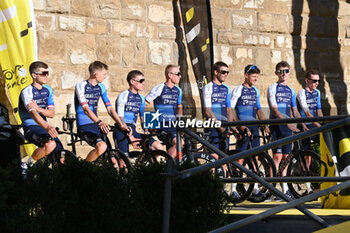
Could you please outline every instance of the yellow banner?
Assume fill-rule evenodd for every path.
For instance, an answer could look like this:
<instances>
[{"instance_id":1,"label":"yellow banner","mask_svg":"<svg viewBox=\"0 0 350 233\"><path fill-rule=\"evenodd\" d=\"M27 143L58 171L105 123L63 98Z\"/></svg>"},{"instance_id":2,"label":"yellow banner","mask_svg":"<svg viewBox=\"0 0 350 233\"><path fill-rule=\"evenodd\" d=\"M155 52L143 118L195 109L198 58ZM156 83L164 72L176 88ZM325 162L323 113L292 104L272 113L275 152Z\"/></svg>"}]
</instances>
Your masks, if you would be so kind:
<instances>
[{"instance_id":1,"label":"yellow banner","mask_svg":"<svg viewBox=\"0 0 350 233\"><path fill-rule=\"evenodd\" d=\"M18 103L20 94L23 88L24 88L32 83L32 79L29 73L29 65L36 60L37 55L36 52L37 50L36 41L35 22L33 6L31 0L0 0L0 64L3 75L9 94L12 106L14 110L18 124L21 123L18 113ZM31 153L26 149L27 153Z\"/></svg>"}]
</instances>

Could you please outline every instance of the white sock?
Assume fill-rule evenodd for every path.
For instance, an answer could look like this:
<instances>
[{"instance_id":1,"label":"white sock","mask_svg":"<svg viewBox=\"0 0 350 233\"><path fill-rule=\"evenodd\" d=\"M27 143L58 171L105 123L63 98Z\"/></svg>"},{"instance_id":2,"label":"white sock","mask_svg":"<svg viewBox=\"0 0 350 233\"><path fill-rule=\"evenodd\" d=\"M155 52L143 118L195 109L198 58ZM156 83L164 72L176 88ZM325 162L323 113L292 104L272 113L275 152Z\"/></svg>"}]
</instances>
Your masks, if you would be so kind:
<instances>
[{"instance_id":1,"label":"white sock","mask_svg":"<svg viewBox=\"0 0 350 233\"><path fill-rule=\"evenodd\" d=\"M311 185L311 183L310 182L306 183L306 184L309 192L313 191Z\"/></svg>"},{"instance_id":2,"label":"white sock","mask_svg":"<svg viewBox=\"0 0 350 233\"><path fill-rule=\"evenodd\" d=\"M232 183L232 192L235 192L233 191L237 192L236 186L237 188L237 183Z\"/></svg>"},{"instance_id":3,"label":"white sock","mask_svg":"<svg viewBox=\"0 0 350 233\"><path fill-rule=\"evenodd\" d=\"M35 163L35 161L32 157L31 155L28 160L26 162L27 165Z\"/></svg>"},{"instance_id":4,"label":"white sock","mask_svg":"<svg viewBox=\"0 0 350 233\"><path fill-rule=\"evenodd\" d=\"M255 183L254 186L253 193L255 194L259 193L260 190L259 189L258 183Z\"/></svg>"},{"instance_id":5,"label":"white sock","mask_svg":"<svg viewBox=\"0 0 350 233\"><path fill-rule=\"evenodd\" d=\"M286 193L289 189L287 183L282 183L282 187L283 193Z\"/></svg>"}]
</instances>

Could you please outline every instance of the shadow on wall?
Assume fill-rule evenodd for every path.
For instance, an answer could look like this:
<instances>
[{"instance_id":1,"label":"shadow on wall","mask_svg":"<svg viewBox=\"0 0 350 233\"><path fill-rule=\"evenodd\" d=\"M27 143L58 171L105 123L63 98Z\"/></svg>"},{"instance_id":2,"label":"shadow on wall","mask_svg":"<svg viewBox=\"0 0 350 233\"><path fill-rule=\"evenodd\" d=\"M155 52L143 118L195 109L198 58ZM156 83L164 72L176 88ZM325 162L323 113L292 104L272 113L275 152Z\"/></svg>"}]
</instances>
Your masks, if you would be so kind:
<instances>
[{"instance_id":1,"label":"shadow on wall","mask_svg":"<svg viewBox=\"0 0 350 233\"><path fill-rule=\"evenodd\" d=\"M338 1L320 0L293 0L292 11L294 26L292 34L293 40L293 48L296 73L298 81L301 85L305 86L305 71L302 63L304 59L306 69L317 68L320 72L320 83L318 88L322 94L322 109L325 116L335 112L331 111L331 97L336 105L337 114L348 114L346 106L347 98L347 88L344 79L343 69L340 62L340 45L338 41L338 15L339 5ZM304 1L307 1L309 12L308 19L302 16ZM302 40L305 29L302 28L303 20L308 20L305 36L305 48L302 47ZM326 86L329 86L330 93L326 91ZM350 4L350 0L346 1Z\"/></svg>"}]
</instances>

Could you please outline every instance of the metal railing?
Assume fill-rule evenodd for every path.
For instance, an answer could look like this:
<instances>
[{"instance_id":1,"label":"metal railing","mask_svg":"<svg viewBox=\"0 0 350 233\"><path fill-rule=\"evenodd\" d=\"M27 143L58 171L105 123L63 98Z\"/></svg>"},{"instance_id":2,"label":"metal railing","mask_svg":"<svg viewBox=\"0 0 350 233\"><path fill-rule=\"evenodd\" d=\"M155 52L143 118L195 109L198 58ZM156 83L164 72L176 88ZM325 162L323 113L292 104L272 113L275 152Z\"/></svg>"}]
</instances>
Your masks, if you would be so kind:
<instances>
[{"instance_id":1,"label":"metal railing","mask_svg":"<svg viewBox=\"0 0 350 233\"><path fill-rule=\"evenodd\" d=\"M267 144L229 156L187 128L177 128L177 138L179 142L181 137L180 134L183 132L198 141L211 151L217 154L222 158L214 162L206 164L193 168L182 171L178 171L175 166L171 164L167 164L165 185L162 232L169 232L169 222L171 210L170 208L171 196L171 183L172 179L184 179L196 174L228 163L232 163L239 169L251 178L250 182L258 182L269 189L273 193L289 203L273 208L263 213L249 217L215 230L212 232L224 232L238 228L257 221L289 208L295 207L303 213L325 228L331 225L318 216L306 209L302 204L307 201L312 200L317 197L323 196L344 188L350 187L350 180L343 183L304 197L296 200L291 199L269 183L274 178L262 178L257 175L240 164L236 161L240 159L249 157L279 146L288 144L314 135L350 124L350 116L334 116L329 117L296 118L255 121L226 122L221 125L224 127L245 125L270 125L291 123L312 122L331 122L320 127L304 132L271 142ZM322 182L326 182L333 181L335 177L316 177ZM181 143L177 144L177 149L179 154L181 154ZM301 182L300 178L296 178L295 181ZM290 178L290 183L294 178ZM276 182L278 182L276 177Z\"/></svg>"}]
</instances>

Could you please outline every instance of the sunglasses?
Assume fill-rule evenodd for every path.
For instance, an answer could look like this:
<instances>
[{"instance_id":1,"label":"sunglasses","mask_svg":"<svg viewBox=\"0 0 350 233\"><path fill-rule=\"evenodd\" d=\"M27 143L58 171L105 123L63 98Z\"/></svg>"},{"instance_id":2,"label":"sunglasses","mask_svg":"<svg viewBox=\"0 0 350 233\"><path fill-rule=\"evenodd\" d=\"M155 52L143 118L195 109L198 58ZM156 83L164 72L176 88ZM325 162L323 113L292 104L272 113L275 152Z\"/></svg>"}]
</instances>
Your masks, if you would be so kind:
<instances>
[{"instance_id":1,"label":"sunglasses","mask_svg":"<svg viewBox=\"0 0 350 233\"><path fill-rule=\"evenodd\" d=\"M144 83L145 79L137 79L139 80L133 79L135 81L140 83Z\"/></svg>"},{"instance_id":2,"label":"sunglasses","mask_svg":"<svg viewBox=\"0 0 350 233\"><path fill-rule=\"evenodd\" d=\"M250 66L250 68L245 72L248 73L252 70L258 69L258 67L254 65Z\"/></svg>"},{"instance_id":3,"label":"sunglasses","mask_svg":"<svg viewBox=\"0 0 350 233\"><path fill-rule=\"evenodd\" d=\"M224 75L227 74L228 76L229 72L229 71L224 70L220 70L219 73Z\"/></svg>"},{"instance_id":4,"label":"sunglasses","mask_svg":"<svg viewBox=\"0 0 350 233\"><path fill-rule=\"evenodd\" d=\"M48 76L49 75L49 71L43 71L41 72L33 72L37 75L47 76L46 75Z\"/></svg>"},{"instance_id":5,"label":"sunglasses","mask_svg":"<svg viewBox=\"0 0 350 233\"><path fill-rule=\"evenodd\" d=\"M282 74L287 74L291 71L288 69L284 69L282 70L278 70L275 72Z\"/></svg>"},{"instance_id":6,"label":"sunglasses","mask_svg":"<svg viewBox=\"0 0 350 233\"><path fill-rule=\"evenodd\" d=\"M307 79L313 82L314 83L320 82L320 80L311 79Z\"/></svg>"},{"instance_id":7,"label":"sunglasses","mask_svg":"<svg viewBox=\"0 0 350 233\"><path fill-rule=\"evenodd\" d=\"M179 76L181 76L181 72L173 73L175 72L169 72L172 74Z\"/></svg>"}]
</instances>

